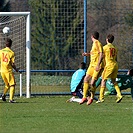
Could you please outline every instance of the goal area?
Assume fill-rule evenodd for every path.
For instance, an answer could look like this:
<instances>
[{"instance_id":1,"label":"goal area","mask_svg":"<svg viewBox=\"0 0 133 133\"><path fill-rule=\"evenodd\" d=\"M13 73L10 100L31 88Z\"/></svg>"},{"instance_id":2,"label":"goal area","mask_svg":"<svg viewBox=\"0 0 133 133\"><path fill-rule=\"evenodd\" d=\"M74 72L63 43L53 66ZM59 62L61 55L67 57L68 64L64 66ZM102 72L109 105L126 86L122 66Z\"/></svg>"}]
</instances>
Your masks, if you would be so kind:
<instances>
[{"instance_id":1,"label":"goal area","mask_svg":"<svg viewBox=\"0 0 133 133\"><path fill-rule=\"evenodd\" d=\"M16 92L14 92L19 94L20 90L20 84L22 81L25 86L24 88L26 91L26 97L29 98L30 96L30 49L31 45L30 36L30 12L0 12L0 49L4 48L5 46L5 38L11 38L13 42L11 49L15 52L15 61L16 67L20 69L20 73L24 71L22 70L25 70L25 73L23 73L23 80L20 81L20 75L19 73L15 73L16 87ZM9 27L10 29L10 30L9 34L4 34L2 31L4 27ZM0 89L1 94L3 91L4 84L0 76L0 85L1 83Z\"/></svg>"}]
</instances>

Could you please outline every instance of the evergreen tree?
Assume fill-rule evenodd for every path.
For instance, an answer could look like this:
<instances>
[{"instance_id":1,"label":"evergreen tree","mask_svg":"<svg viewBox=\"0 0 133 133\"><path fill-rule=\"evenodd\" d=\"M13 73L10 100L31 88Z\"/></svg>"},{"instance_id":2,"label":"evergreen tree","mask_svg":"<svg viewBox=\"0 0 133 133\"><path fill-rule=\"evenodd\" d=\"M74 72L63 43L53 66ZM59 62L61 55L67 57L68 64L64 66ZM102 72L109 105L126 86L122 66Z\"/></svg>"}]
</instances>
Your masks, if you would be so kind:
<instances>
[{"instance_id":1,"label":"evergreen tree","mask_svg":"<svg viewBox=\"0 0 133 133\"><path fill-rule=\"evenodd\" d=\"M5 12L10 11L10 5L9 0L0 0L0 12Z\"/></svg>"},{"instance_id":2,"label":"evergreen tree","mask_svg":"<svg viewBox=\"0 0 133 133\"><path fill-rule=\"evenodd\" d=\"M132 12L127 14L125 17L125 21L128 25L133 27L133 10Z\"/></svg>"},{"instance_id":3,"label":"evergreen tree","mask_svg":"<svg viewBox=\"0 0 133 133\"><path fill-rule=\"evenodd\" d=\"M32 65L34 65L34 69L64 69L69 67L68 61L76 56L77 56L78 50L73 48L75 44L76 45L79 45L81 39L80 38L82 34L80 32L84 30L82 29L77 28L83 24L83 22L80 18L78 11L79 11L79 4L77 0L49 0L51 1L45 0L37 0L39 1L34 0L30 0L29 3L32 8L32 14L31 18L32 26L32 40L33 40L31 53L31 57ZM41 66L37 66L40 65L41 63Z\"/></svg>"}]
</instances>

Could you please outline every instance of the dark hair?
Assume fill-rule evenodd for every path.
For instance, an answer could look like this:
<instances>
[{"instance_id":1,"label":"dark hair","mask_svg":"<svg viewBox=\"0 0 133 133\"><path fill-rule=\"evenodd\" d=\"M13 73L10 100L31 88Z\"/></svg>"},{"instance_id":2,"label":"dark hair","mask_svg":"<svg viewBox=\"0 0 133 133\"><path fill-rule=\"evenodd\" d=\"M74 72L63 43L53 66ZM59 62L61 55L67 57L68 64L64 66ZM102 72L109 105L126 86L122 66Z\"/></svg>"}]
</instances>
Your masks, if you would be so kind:
<instances>
[{"instance_id":1,"label":"dark hair","mask_svg":"<svg viewBox=\"0 0 133 133\"><path fill-rule=\"evenodd\" d=\"M129 75L132 76L133 76L133 69L130 69L129 71Z\"/></svg>"},{"instance_id":2,"label":"dark hair","mask_svg":"<svg viewBox=\"0 0 133 133\"><path fill-rule=\"evenodd\" d=\"M85 62L81 62L80 67L81 65L81 69L86 69L86 63Z\"/></svg>"},{"instance_id":3,"label":"dark hair","mask_svg":"<svg viewBox=\"0 0 133 133\"><path fill-rule=\"evenodd\" d=\"M110 33L107 37L109 43L112 43L114 40L114 36L111 34Z\"/></svg>"},{"instance_id":4,"label":"dark hair","mask_svg":"<svg viewBox=\"0 0 133 133\"><path fill-rule=\"evenodd\" d=\"M99 33L96 31L92 33L92 35L95 39L99 39Z\"/></svg>"},{"instance_id":5,"label":"dark hair","mask_svg":"<svg viewBox=\"0 0 133 133\"><path fill-rule=\"evenodd\" d=\"M12 43L12 40L9 38L8 37L5 41L6 47L11 47Z\"/></svg>"}]
</instances>

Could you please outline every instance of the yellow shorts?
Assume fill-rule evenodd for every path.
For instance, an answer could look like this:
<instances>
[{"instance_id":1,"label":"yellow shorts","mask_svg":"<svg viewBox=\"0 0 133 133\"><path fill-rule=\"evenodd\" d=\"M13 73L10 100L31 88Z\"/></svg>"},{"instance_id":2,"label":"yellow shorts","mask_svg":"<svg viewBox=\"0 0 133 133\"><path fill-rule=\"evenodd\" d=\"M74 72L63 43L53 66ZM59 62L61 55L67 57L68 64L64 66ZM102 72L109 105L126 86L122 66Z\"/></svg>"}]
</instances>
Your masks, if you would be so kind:
<instances>
[{"instance_id":1,"label":"yellow shorts","mask_svg":"<svg viewBox=\"0 0 133 133\"><path fill-rule=\"evenodd\" d=\"M105 67L102 74L102 79L109 79L109 78L113 79L117 78L118 70L118 65L116 64L115 66L111 66L107 67L105 65Z\"/></svg>"},{"instance_id":2,"label":"yellow shorts","mask_svg":"<svg viewBox=\"0 0 133 133\"><path fill-rule=\"evenodd\" d=\"M11 86L16 85L15 78L14 79L14 74L12 72L8 73L1 72L1 75L4 82L6 86Z\"/></svg>"},{"instance_id":3,"label":"yellow shorts","mask_svg":"<svg viewBox=\"0 0 133 133\"><path fill-rule=\"evenodd\" d=\"M101 69L98 71L95 70L96 66L94 66L90 65L87 70L86 74L91 76L93 80L94 79L96 80L101 76L103 69Z\"/></svg>"}]
</instances>

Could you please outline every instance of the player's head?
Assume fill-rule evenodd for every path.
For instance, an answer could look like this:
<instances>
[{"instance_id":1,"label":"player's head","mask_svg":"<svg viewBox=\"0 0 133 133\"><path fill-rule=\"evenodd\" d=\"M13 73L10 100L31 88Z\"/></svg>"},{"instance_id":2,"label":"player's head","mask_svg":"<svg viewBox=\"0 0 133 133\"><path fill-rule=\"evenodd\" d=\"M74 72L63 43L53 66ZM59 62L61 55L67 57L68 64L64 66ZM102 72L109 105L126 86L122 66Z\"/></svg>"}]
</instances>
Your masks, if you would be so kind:
<instances>
[{"instance_id":1,"label":"player's head","mask_svg":"<svg viewBox=\"0 0 133 133\"><path fill-rule=\"evenodd\" d=\"M114 36L111 34L109 34L106 39L107 39L108 42L111 43L114 41Z\"/></svg>"},{"instance_id":2,"label":"player's head","mask_svg":"<svg viewBox=\"0 0 133 133\"><path fill-rule=\"evenodd\" d=\"M99 38L99 33L96 31L92 33L91 36L92 38L93 36L93 38L98 40Z\"/></svg>"},{"instance_id":3,"label":"player's head","mask_svg":"<svg viewBox=\"0 0 133 133\"><path fill-rule=\"evenodd\" d=\"M80 67L82 69L86 69L86 63L85 62L81 62Z\"/></svg>"},{"instance_id":4,"label":"player's head","mask_svg":"<svg viewBox=\"0 0 133 133\"><path fill-rule=\"evenodd\" d=\"M131 76L133 76L133 69L130 69L127 74Z\"/></svg>"},{"instance_id":5,"label":"player's head","mask_svg":"<svg viewBox=\"0 0 133 133\"><path fill-rule=\"evenodd\" d=\"M9 38L8 37L5 41L6 47L11 47L12 43L12 40Z\"/></svg>"}]
</instances>

